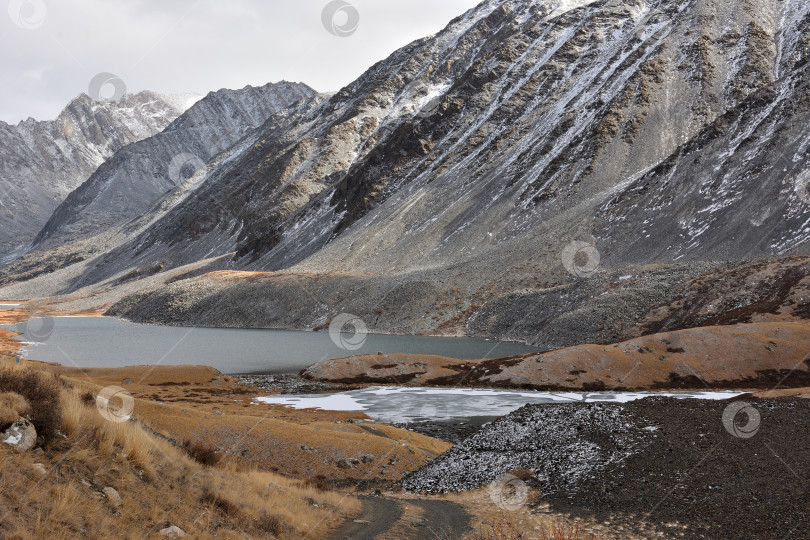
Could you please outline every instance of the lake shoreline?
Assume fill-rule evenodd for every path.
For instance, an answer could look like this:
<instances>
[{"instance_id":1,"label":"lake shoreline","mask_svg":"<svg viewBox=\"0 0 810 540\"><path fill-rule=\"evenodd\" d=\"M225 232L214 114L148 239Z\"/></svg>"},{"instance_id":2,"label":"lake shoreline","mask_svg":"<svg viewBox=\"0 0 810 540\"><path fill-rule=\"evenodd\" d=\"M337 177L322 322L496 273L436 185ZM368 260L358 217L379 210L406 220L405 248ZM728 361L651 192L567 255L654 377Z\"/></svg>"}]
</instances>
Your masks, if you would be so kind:
<instances>
[{"instance_id":1,"label":"lake shoreline","mask_svg":"<svg viewBox=\"0 0 810 540\"><path fill-rule=\"evenodd\" d=\"M319 361L338 359L354 354L410 352L417 354L437 352L459 358L486 358L501 354L518 354L537 350L524 345L513 343L493 343L482 339L354 333L297 331L266 329L187 327L144 325L94 313L89 318L83 313L74 314L56 313L44 309L36 311L25 308L21 310L8 310L8 314L19 313L19 318L6 321L6 329L25 334L16 340L25 342L22 354L33 360L64 363L85 367L121 367L153 363L173 365L206 364L224 373L238 375L261 375L294 374Z\"/></svg>"}]
</instances>

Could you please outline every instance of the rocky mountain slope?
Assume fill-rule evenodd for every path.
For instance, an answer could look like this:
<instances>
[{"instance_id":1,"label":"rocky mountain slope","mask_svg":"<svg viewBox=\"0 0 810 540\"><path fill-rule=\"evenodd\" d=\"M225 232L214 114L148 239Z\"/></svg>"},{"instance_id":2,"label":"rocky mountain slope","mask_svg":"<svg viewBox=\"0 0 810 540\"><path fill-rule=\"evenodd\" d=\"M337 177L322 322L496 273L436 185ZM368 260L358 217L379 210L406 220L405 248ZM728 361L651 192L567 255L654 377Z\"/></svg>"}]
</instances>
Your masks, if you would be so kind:
<instances>
[{"instance_id":1,"label":"rocky mountain slope","mask_svg":"<svg viewBox=\"0 0 810 540\"><path fill-rule=\"evenodd\" d=\"M194 176L203 176L208 163L222 152L230 148L250 130L260 126L272 115L316 94L314 90L303 84L283 82L255 88L248 86L240 90L222 90L211 93L199 101L164 130L154 136L121 149L61 203L35 239L35 248L44 249L88 236L143 214L165 195Z\"/></svg>"},{"instance_id":2,"label":"rocky mountain slope","mask_svg":"<svg viewBox=\"0 0 810 540\"><path fill-rule=\"evenodd\" d=\"M120 148L158 133L166 127L199 98L195 96L165 96L149 92L143 92L133 95L126 95L118 102L98 102L83 94L71 102L54 121L37 121L30 119L13 126L0 121L0 263L31 242L36 234L59 203Z\"/></svg>"},{"instance_id":3,"label":"rocky mountain slope","mask_svg":"<svg viewBox=\"0 0 810 540\"><path fill-rule=\"evenodd\" d=\"M716 243L726 243L725 258L793 250L778 239L801 226L807 208L793 188L805 164L800 155L807 45L807 4L797 1L762 0L721 6L702 0L680 2L604 0L562 12L551 3L521 0L490 0L452 23L446 30L397 52L333 97L277 141L252 150L220 178L210 178L199 192L164 219L174 225L170 232L160 224L135 243L171 244L175 235L216 236L224 242L219 254L236 249L236 262L243 267L277 269L295 264L340 236L342 241L314 257L308 266L342 270L389 271L463 262L488 251L501 258L511 239L524 246L528 237L545 236L545 246L533 246L529 257L545 260L544 247L556 258L570 239L598 239L609 261L670 261L684 251L693 259L716 255ZM678 168L675 174L706 177L694 191L684 187L688 201L665 201L659 189L643 189L649 200L628 208L628 199L653 180L682 185L669 171L700 149L702 167ZM652 248L672 240L654 236L654 226L643 227L647 214L626 221L622 215L654 211L658 226L679 236L679 247L669 252ZM737 224L720 220L727 213L750 215L744 222L762 242L725 242ZM739 208L758 196L776 198L769 216L783 226L752 226L749 221L761 218L763 209ZM745 180L744 171L728 171L726 162L736 160L764 177L762 182ZM198 228L195 216L213 206L208 225ZM739 145L759 129L766 140ZM742 182L740 186L722 184L726 174ZM772 151L771 144L790 154L786 161ZM156 259L168 251L159 245L149 255ZM642 228L630 234L621 224Z\"/></svg>"},{"instance_id":4,"label":"rocky mountain slope","mask_svg":"<svg viewBox=\"0 0 810 540\"><path fill-rule=\"evenodd\" d=\"M710 275L742 287L747 273L723 276L724 261L808 253L807 147L810 143L807 60L810 56L810 5L800 0L753 0L723 4L705 0L599 0L591 2L550 2L535 0L487 0L434 35L402 48L324 102L296 111L293 121L272 122L257 130L255 140L209 171L181 201L144 218L143 232L48 285L53 292L116 285L135 268L157 273L212 258L207 268L276 271L261 278L269 305L265 310L221 309L256 297L255 275L229 276L225 298L221 275L177 281L171 288L149 295L148 289L122 303L115 312L181 324L194 318L192 306L218 305L208 324L319 328L342 310L358 314L372 331L472 334L528 340L551 347L631 338L649 306L672 301L680 283ZM779 273L767 278L757 302L781 301L779 283L799 280Z\"/></svg>"}]
</instances>

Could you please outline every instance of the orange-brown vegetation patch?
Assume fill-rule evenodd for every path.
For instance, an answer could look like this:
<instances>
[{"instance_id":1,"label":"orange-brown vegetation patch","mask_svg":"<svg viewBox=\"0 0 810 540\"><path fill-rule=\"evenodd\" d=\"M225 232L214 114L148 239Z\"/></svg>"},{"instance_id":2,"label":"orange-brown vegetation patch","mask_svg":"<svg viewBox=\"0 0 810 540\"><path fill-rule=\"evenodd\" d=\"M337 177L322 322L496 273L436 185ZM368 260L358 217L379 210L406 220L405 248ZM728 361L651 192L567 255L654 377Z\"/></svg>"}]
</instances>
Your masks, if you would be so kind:
<instances>
[{"instance_id":1,"label":"orange-brown vegetation patch","mask_svg":"<svg viewBox=\"0 0 810 540\"><path fill-rule=\"evenodd\" d=\"M765 399L767 398L794 397L810 399L810 387L803 388L771 389L757 392L753 394L753 397Z\"/></svg>"},{"instance_id":2,"label":"orange-brown vegetation patch","mask_svg":"<svg viewBox=\"0 0 810 540\"><path fill-rule=\"evenodd\" d=\"M276 406L257 404L246 405L240 409L224 404L226 397L219 404L213 405L136 401L136 410L150 428L175 441L201 441L216 448L225 462L277 472L287 476L308 479L330 485L369 484L395 481L449 448L450 444L386 425L350 423L346 413L314 411L294 411Z\"/></svg>"},{"instance_id":3,"label":"orange-brown vegetation patch","mask_svg":"<svg viewBox=\"0 0 810 540\"><path fill-rule=\"evenodd\" d=\"M582 345L539 354L530 354L507 358L470 361L423 355L365 355L321 362L303 371L304 377L317 380L346 383L372 382L376 384L470 386L559 390L633 390L731 388L751 389L781 387L810 387L810 322L772 322L696 328L641 337L610 346Z\"/></svg>"},{"instance_id":4,"label":"orange-brown vegetation patch","mask_svg":"<svg viewBox=\"0 0 810 540\"><path fill-rule=\"evenodd\" d=\"M287 407L257 403L254 399L269 393L240 384L237 380L206 366L135 366L123 368L71 368L60 366L41 366L61 375L79 387L95 393L106 386L119 386L135 398L135 414L149 429L178 446L187 441L200 442L215 448L223 462L238 467L253 467L293 477L339 485L360 481L370 484L396 480L449 448L450 444L418 434L384 425L352 423L368 420L364 413L292 409Z\"/></svg>"},{"instance_id":5,"label":"orange-brown vegetation patch","mask_svg":"<svg viewBox=\"0 0 810 540\"><path fill-rule=\"evenodd\" d=\"M11 330L0 328L0 360L6 361L14 359L22 346L22 342L12 339L21 334ZM0 325L16 324L28 318L22 310L22 305L20 308L8 309L0 309ZM0 304L7 303L20 303L18 302L0 302Z\"/></svg>"},{"instance_id":6,"label":"orange-brown vegetation patch","mask_svg":"<svg viewBox=\"0 0 810 540\"><path fill-rule=\"evenodd\" d=\"M6 329L0 328L0 357L15 357L21 346L20 342L13 339L16 336L20 335L19 333ZM6 323L0 323L1 325Z\"/></svg>"},{"instance_id":7,"label":"orange-brown vegetation patch","mask_svg":"<svg viewBox=\"0 0 810 540\"><path fill-rule=\"evenodd\" d=\"M149 365L118 368L81 368L47 364L23 360L17 365L49 371L59 375L83 393L98 394L103 387L119 386L134 397L134 415L157 436L179 448L187 441L198 442L212 446L221 455L223 464L239 468L256 468L329 485L389 483L398 479L449 448L449 443L386 425L359 423L369 420L363 413L296 409L256 402L256 397L265 396L270 392L238 384L238 379L227 376L208 366L173 366ZM0 334L0 342L15 352L21 343L11 339L3 340ZM9 323L24 320L26 313L9 316ZM3 359L5 364L13 364L13 354Z\"/></svg>"}]
</instances>

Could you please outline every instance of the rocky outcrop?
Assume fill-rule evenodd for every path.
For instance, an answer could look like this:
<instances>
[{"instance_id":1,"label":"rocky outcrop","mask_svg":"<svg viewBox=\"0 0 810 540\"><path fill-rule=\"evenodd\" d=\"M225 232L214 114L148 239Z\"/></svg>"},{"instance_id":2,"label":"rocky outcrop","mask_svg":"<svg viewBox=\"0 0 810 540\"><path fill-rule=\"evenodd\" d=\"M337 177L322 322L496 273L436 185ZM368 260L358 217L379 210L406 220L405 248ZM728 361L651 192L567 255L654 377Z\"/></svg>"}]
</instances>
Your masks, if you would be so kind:
<instances>
[{"instance_id":1,"label":"rocky outcrop","mask_svg":"<svg viewBox=\"0 0 810 540\"><path fill-rule=\"evenodd\" d=\"M36 430L31 422L25 418L19 417L0 437L0 442L12 446L18 452L26 452L35 446L37 437Z\"/></svg>"},{"instance_id":2,"label":"rocky outcrop","mask_svg":"<svg viewBox=\"0 0 810 540\"><path fill-rule=\"evenodd\" d=\"M106 498L109 504L115 508L119 508L122 504L122 500L118 491L113 488L108 486L103 488L102 492Z\"/></svg>"}]
</instances>

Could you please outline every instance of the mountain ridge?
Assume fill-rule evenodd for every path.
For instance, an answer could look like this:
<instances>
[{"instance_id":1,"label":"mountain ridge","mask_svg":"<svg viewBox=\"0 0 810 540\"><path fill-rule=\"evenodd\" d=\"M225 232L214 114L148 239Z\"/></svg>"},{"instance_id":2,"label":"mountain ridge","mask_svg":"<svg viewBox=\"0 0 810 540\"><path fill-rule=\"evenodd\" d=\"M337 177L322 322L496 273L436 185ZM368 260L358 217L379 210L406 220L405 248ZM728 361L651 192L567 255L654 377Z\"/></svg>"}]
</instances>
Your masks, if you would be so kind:
<instances>
[{"instance_id":1,"label":"mountain ridge","mask_svg":"<svg viewBox=\"0 0 810 540\"><path fill-rule=\"evenodd\" d=\"M311 98L316 92L304 84L282 81L257 87L247 86L238 90L223 89L206 95L158 134L121 149L75 190L59 205L34 240L34 247L40 249L57 246L85 236L94 234L138 216L146 211L164 195L187 179L185 175L195 173L220 153L228 149L251 130L258 127L274 114L300 100Z\"/></svg>"},{"instance_id":2,"label":"mountain ridge","mask_svg":"<svg viewBox=\"0 0 810 540\"><path fill-rule=\"evenodd\" d=\"M118 102L106 102L96 101L86 94L81 94L71 101L54 120L38 121L30 118L15 125L0 122L0 219L3 225L0 235L0 262L6 259L33 239L37 225L41 226L59 202L119 148L154 134L163 129L181 113L192 98L165 97L153 92L145 91L137 94L127 94Z\"/></svg>"},{"instance_id":3,"label":"mountain ridge","mask_svg":"<svg viewBox=\"0 0 810 540\"><path fill-rule=\"evenodd\" d=\"M560 4L518 0L488 0L450 23L444 30L400 49L336 93L256 130L254 139L204 175L195 188L175 204L140 218L149 223L124 241L51 280L48 290L81 295L106 286L118 287L133 271L155 272L149 280L121 288L116 314L176 324L193 319L192 307L243 301L257 292L237 275L224 293L213 270L269 271L266 288L273 291L262 311L209 313L208 324L318 328L340 311L356 312L376 332L503 336L561 347L585 338L602 341L616 336L604 319L636 320L645 302L663 301L666 292L719 266L809 252L805 233L810 201L796 180L807 174L808 121L806 64L810 55L810 6L797 0L760 0L724 5L704 0L605 0ZM645 274L617 290L611 282ZM280 308L298 304L303 311L285 316ZM610 301L591 296L610 293Z\"/></svg>"}]
</instances>

